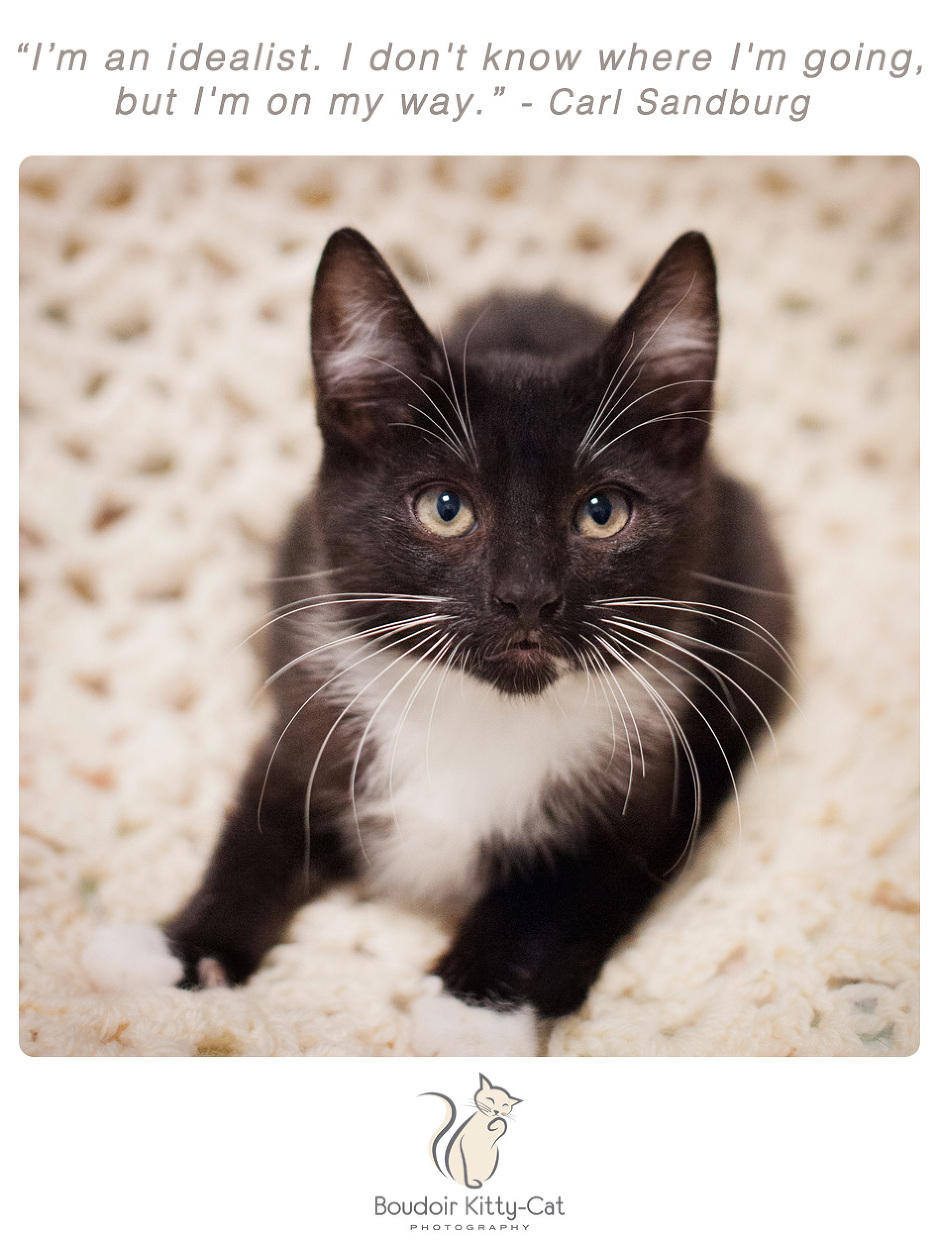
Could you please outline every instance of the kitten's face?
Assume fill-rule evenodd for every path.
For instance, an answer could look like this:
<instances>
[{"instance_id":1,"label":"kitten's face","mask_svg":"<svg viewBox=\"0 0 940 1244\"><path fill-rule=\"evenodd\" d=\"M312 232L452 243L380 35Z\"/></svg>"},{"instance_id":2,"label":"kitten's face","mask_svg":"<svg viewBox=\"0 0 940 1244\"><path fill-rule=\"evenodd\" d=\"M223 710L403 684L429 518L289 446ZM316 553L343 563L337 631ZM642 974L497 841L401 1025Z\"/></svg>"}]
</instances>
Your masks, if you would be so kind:
<instances>
[{"instance_id":1,"label":"kitten's face","mask_svg":"<svg viewBox=\"0 0 940 1244\"><path fill-rule=\"evenodd\" d=\"M417 643L415 655L446 660L509 694L538 695L567 670L595 668L603 653L592 627L599 601L613 596L682 596L683 572L702 533L699 488L714 365L714 278L706 243L677 242L600 349L553 359L492 354L445 357L378 256L360 236L344 230L325 250L314 295L313 344L325 453L318 494L318 517L341 590L438 598L433 604L391 599L350 610L363 629L434 612L438 617L425 637L409 629L396 641L402 649Z\"/></svg>"}]
</instances>

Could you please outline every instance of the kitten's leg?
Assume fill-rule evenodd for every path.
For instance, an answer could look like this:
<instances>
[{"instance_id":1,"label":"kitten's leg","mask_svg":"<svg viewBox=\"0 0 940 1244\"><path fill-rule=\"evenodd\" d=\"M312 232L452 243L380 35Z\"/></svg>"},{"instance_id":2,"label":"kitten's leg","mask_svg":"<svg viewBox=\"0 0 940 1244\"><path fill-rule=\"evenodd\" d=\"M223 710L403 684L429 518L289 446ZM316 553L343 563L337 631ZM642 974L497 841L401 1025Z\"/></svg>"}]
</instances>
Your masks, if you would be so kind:
<instances>
[{"instance_id":1,"label":"kitten's leg","mask_svg":"<svg viewBox=\"0 0 940 1244\"><path fill-rule=\"evenodd\" d=\"M276 759L267 773L272 744L260 747L244 778L234 808L230 811L198 891L161 931L144 927L102 929L92 940L84 956L85 967L100 986L116 988L175 983L189 988L241 983L254 971L265 954L281 937L294 911L329 885L354 873L354 865L343 845L339 827L322 806L311 806L309 846L305 831L306 773Z\"/></svg>"},{"instance_id":2,"label":"kitten's leg","mask_svg":"<svg viewBox=\"0 0 940 1244\"><path fill-rule=\"evenodd\" d=\"M164 929L172 950L185 964L184 984L189 987L217 983L217 972L212 967L206 980L206 960L219 966L227 984L238 984L251 975L267 951L278 942L295 910L337 881L353 875L355 867L346 850L339 827L315 801L309 810L310 834L306 833L307 774L275 762L268 773L270 747L261 747L243 781L235 807L229 815L198 891Z\"/></svg>"},{"instance_id":3,"label":"kitten's leg","mask_svg":"<svg viewBox=\"0 0 940 1244\"><path fill-rule=\"evenodd\" d=\"M452 945L432 970L440 981L437 997L425 997L414 1007L416 1050L428 1054L536 1054L539 1021L555 1019L579 1008L613 946L634 926L663 886L641 861L611 850L609 839L602 849L532 862L494 881L470 911Z\"/></svg>"}]
</instances>

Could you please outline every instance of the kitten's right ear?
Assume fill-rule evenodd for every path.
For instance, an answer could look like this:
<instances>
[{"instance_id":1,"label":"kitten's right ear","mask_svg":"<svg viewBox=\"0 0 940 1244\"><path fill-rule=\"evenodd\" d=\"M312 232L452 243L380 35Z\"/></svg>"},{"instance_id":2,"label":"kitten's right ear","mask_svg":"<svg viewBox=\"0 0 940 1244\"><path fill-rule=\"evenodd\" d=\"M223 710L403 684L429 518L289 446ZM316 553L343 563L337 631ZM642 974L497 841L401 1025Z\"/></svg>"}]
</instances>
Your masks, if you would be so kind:
<instances>
[{"instance_id":1,"label":"kitten's right ear","mask_svg":"<svg viewBox=\"0 0 940 1244\"><path fill-rule=\"evenodd\" d=\"M311 347L316 385L318 418L325 441L360 451L373 449L390 423L413 422L412 404L420 404L427 377L439 378L445 370L441 351L397 280L377 250L358 232L348 227L333 234L326 245L317 272L311 307Z\"/></svg>"},{"instance_id":2,"label":"kitten's right ear","mask_svg":"<svg viewBox=\"0 0 940 1244\"><path fill-rule=\"evenodd\" d=\"M709 434L718 340L718 311L715 262L709 245L702 233L688 232L676 240L659 261L628 308L614 326L601 350L602 379L612 394L623 393L621 416L628 416L643 430L642 440L655 446L660 454L680 465L692 462L700 455ZM629 425L621 418L611 443L615 443ZM614 418L607 419L607 428L614 429Z\"/></svg>"}]
</instances>

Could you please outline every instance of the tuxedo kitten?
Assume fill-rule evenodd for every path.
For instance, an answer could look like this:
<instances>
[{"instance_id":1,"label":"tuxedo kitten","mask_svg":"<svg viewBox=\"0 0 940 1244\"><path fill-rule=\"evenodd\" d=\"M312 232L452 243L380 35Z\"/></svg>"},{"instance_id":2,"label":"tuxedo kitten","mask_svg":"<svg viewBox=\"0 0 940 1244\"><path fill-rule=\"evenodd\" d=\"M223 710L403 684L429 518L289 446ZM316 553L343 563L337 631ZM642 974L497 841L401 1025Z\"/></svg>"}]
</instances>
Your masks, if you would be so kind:
<instances>
[{"instance_id":1,"label":"tuxedo kitten","mask_svg":"<svg viewBox=\"0 0 940 1244\"><path fill-rule=\"evenodd\" d=\"M790 612L785 575L761 509L751 492L717 468L708 449L718 330L715 268L705 237L691 232L676 240L613 327L558 298L497 296L463 315L445 341L430 333L382 257L359 233L345 228L331 237L320 261L312 301L312 349L323 457L312 493L299 505L280 554L273 620L267 628L276 722L249 767L201 886L149 950L167 978L189 986L243 982L283 934L294 911L336 883L357 879L368 891L418 904L453 921L454 935L413 1009L413 1049L428 1054L532 1054L539 1026L580 1007L607 957L677 871L733 786L735 770L779 707L787 679Z\"/></svg>"}]
</instances>

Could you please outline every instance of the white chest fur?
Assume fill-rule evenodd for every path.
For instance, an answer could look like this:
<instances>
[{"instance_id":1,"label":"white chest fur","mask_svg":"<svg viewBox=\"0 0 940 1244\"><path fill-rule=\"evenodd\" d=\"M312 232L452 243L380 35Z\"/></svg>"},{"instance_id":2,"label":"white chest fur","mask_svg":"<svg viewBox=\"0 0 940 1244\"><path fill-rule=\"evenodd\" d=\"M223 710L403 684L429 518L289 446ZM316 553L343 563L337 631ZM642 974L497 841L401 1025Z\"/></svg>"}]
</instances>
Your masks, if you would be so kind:
<instances>
[{"instance_id":1,"label":"white chest fur","mask_svg":"<svg viewBox=\"0 0 940 1244\"><path fill-rule=\"evenodd\" d=\"M356 714L366 731L368 769L359 774L354 820L368 861L370 882L379 890L435 904L467 903L474 895L480 847L489 841L535 846L552 831L542 812L546 790L558 782L604 782L606 773L629 774L631 749L622 719L633 725L625 704L628 693L638 724L646 717L644 741L658 712L626 674L621 684L604 688L581 673L568 673L543 695L533 698L507 697L482 682L455 671L429 673L421 663L402 663L366 689L370 674L362 672ZM635 768L640 766L635 737L632 741Z\"/></svg>"}]
</instances>

